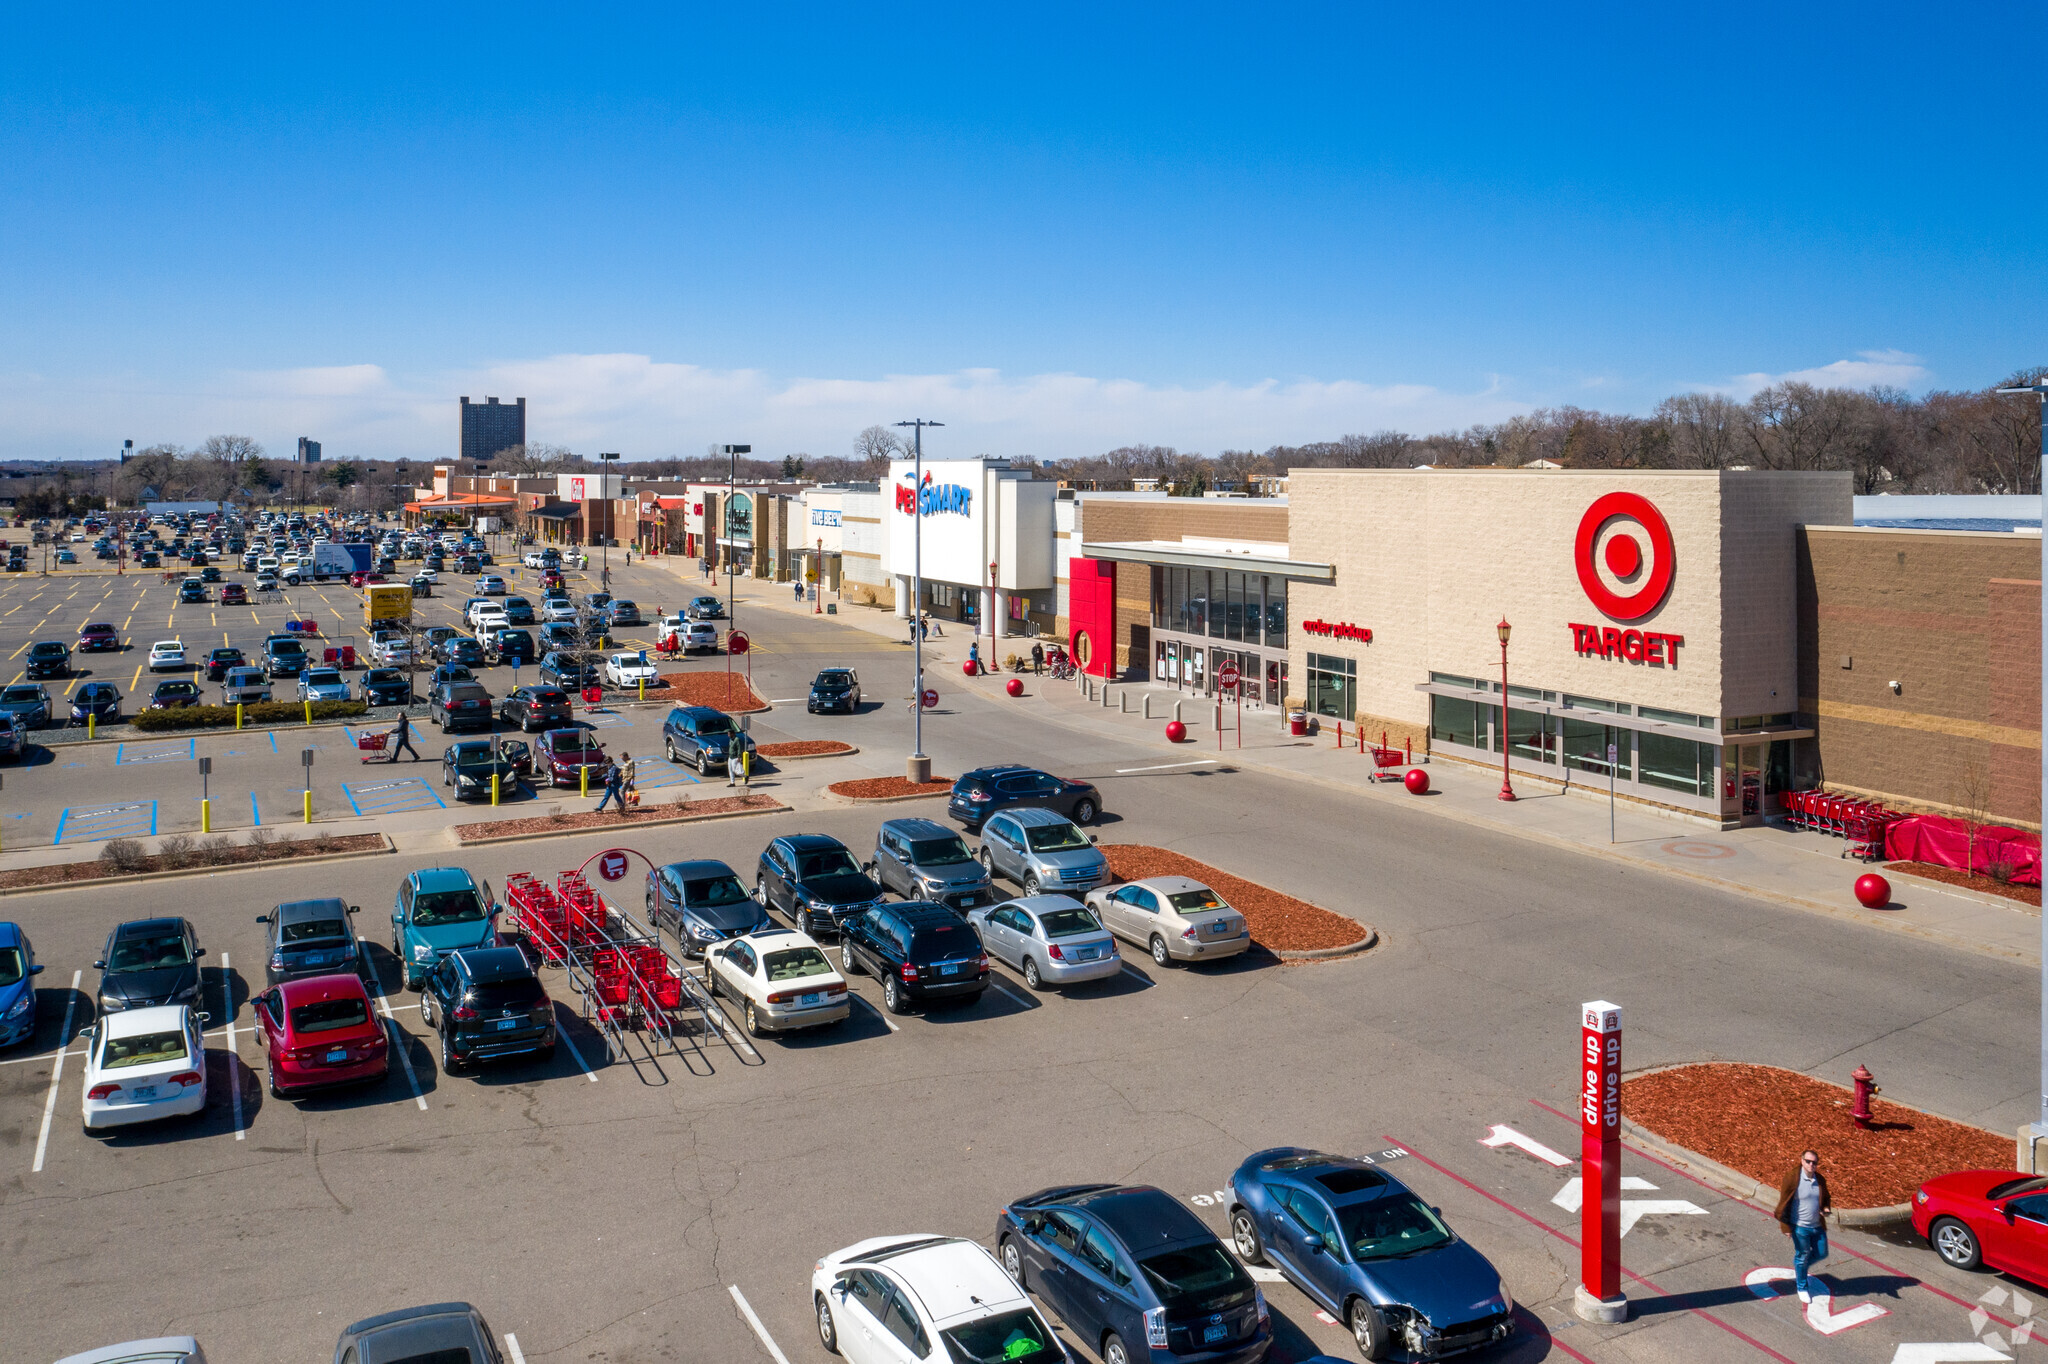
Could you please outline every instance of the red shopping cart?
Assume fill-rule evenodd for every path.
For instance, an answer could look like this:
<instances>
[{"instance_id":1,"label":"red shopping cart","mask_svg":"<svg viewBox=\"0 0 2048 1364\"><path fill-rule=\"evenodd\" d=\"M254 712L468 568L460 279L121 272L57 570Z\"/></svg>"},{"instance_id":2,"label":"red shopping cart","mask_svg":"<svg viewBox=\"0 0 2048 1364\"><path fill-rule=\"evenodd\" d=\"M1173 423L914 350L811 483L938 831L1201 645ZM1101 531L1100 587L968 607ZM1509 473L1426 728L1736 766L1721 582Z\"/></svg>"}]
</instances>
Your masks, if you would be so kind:
<instances>
[{"instance_id":1,"label":"red shopping cart","mask_svg":"<svg viewBox=\"0 0 2048 1364\"><path fill-rule=\"evenodd\" d=\"M386 752L390 736L387 732L359 732L356 736L356 747L362 754L360 761L365 764L380 761L391 761L395 755L395 751L388 757L381 758L374 756Z\"/></svg>"}]
</instances>

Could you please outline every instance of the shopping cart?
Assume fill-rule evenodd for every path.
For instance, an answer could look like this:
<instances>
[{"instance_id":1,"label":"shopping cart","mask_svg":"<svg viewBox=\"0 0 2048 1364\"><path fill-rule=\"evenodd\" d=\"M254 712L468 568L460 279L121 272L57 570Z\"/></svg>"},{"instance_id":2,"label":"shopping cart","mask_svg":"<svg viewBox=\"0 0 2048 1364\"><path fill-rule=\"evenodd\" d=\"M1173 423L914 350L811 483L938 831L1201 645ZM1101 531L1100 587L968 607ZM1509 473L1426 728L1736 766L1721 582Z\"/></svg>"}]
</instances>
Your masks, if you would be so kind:
<instances>
[{"instance_id":1,"label":"shopping cart","mask_svg":"<svg viewBox=\"0 0 2048 1364\"><path fill-rule=\"evenodd\" d=\"M1375 745L1367 748L1374 762L1374 771L1369 774L1369 780L1374 782L1403 780L1405 773L1401 770L1408 765L1408 756L1403 750Z\"/></svg>"},{"instance_id":2,"label":"shopping cart","mask_svg":"<svg viewBox=\"0 0 2048 1364\"><path fill-rule=\"evenodd\" d=\"M389 757L380 758L374 755L385 753L391 736L386 732L359 732L356 736L356 747L362 754L360 761L365 764L381 761L392 761L395 757L395 749Z\"/></svg>"}]
</instances>

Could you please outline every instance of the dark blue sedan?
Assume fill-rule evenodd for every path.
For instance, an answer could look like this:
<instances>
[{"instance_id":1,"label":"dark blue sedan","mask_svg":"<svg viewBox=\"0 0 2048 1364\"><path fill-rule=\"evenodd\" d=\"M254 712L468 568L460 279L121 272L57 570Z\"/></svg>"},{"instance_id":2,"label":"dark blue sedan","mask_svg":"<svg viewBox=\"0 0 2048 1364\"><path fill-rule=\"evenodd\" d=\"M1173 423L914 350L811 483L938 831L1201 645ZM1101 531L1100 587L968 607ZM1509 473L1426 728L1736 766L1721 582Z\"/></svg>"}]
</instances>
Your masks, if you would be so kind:
<instances>
[{"instance_id":1,"label":"dark blue sedan","mask_svg":"<svg viewBox=\"0 0 2048 1364\"><path fill-rule=\"evenodd\" d=\"M35 962L33 949L24 931L17 923L0 923L0 1047L10 1046L31 1038L36 1026L36 989L32 978L43 971L43 967Z\"/></svg>"},{"instance_id":2,"label":"dark blue sedan","mask_svg":"<svg viewBox=\"0 0 2048 1364\"><path fill-rule=\"evenodd\" d=\"M1231 1176L1230 1226L1236 1253L1247 1264L1271 1263L1293 1284L1347 1325L1367 1360L1379 1360L1397 1345L1415 1356L1438 1358L1504 1340L1512 1333L1513 1301L1496 1270L1481 1253L1451 1231L1438 1214L1380 1164L1288 1146L1249 1156Z\"/></svg>"},{"instance_id":3,"label":"dark blue sedan","mask_svg":"<svg viewBox=\"0 0 2048 1364\"><path fill-rule=\"evenodd\" d=\"M1000 1211L996 1231L998 1258L1013 1278L1039 1296L1107 1364L1259 1364L1272 1346L1272 1329L1264 1296L1218 1238L1179 1201L1155 1187L1100 1184L1056 1187L1021 1198Z\"/></svg>"}]
</instances>

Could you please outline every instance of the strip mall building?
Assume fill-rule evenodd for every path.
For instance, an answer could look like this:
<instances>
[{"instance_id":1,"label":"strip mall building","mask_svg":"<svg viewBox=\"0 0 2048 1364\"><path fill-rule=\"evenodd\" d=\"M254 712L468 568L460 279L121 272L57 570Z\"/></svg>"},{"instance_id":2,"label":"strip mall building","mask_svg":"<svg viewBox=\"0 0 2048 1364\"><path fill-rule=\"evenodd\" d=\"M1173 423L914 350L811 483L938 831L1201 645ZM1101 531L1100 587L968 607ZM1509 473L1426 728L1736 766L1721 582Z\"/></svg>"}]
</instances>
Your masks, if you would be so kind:
<instances>
[{"instance_id":1,"label":"strip mall building","mask_svg":"<svg viewBox=\"0 0 2048 1364\"><path fill-rule=\"evenodd\" d=\"M1286 499L1206 499L1083 493L1060 506L1060 631L1094 672L1209 694L1223 662L1236 663L1248 698L1266 707L1292 704L1445 757L1499 766L1504 744L1520 787L1605 791L1729 827L1776 815L1783 792L1821 784L1908 805L2039 827L2040 539L2030 534L1855 527L1849 474L1762 471L1393 470L1294 469ZM1500 627L1509 626L1504 699Z\"/></svg>"}]
</instances>

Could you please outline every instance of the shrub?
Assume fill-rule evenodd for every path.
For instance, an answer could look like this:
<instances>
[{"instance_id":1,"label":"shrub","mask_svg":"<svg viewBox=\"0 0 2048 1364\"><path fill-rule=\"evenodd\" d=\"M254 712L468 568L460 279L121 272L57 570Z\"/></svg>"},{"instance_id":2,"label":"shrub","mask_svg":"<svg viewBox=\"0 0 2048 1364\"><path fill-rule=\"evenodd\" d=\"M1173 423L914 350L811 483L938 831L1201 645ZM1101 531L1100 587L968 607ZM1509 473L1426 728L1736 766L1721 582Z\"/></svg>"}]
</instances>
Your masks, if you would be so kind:
<instances>
[{"instance_id":1,"label":"shrub","mask_svg":"<svg viewBox=\"0 0 2048 1364\"><path fill-rule=\"evenodd\" d=\"M164 710L143 710L133 715L131 722L136 729L147 732L210 727L231 727L235 722L235 708L231 706L193 706ZM245 706L244 720L247 725L275 725L303 722L306 708L299 702L266 702ZM358 700L313 702L311 712L314 720L362 717L367 711L366 703Z\"/></svg>"},{"instance_id":2,"label":"shrub","mask_svg":"<svg viewBox=\"0 0 2048 1364\"><path fill-rule=\"evenodd\" d=\"M1985 874L1997 883L2003 885L2009 885L2017 868L2015 863L2008 861L1992 861L1985 865Z\"/></svg>"},{"instance_id":3,"label":"shrub","mask_svg":"<svg viewBox=\"0 0 2048 1364\"><path fill-rule=\"evenodd\" d=\"M258 826L250 831L248 841L250 845L260 848L266 847L275 841L278 835L276 830L267 826Z\"/></svg>"},{"instance_id":4,"label":"shrub","mask_svg":"<svg viewBox=\"0 0 2048 1364\"><path fill-rule=\"evenodd\" d=\"M135 840L126 838L116 838L105 843L99 859L107 864L118 874L130 874L140 872L148 868L149 860L140 843Z\"/></svg>"},{"instance_id":5,"label":"shrub","mask_svg":"<svg viewBox=\"0 0 2048 1364\"><path fill-rule=\"evenodd\" d=\"M179 834L162 838L159 843L158 858L160 867L168 869L179 869L187 865L194 840L190 835Z\"/></svg>"},{"instance_id":6,"label":"shrub","mask_svg":"<svg viewBox=\"0 0 2048 1364\"><path fill-rule=\"evenodd\" d=\"M233 841L227 834L214 834L201 839L198 845L198 858L201 863L207 865L220 865L234 860Z\"/></svg>"}]
</instances>

